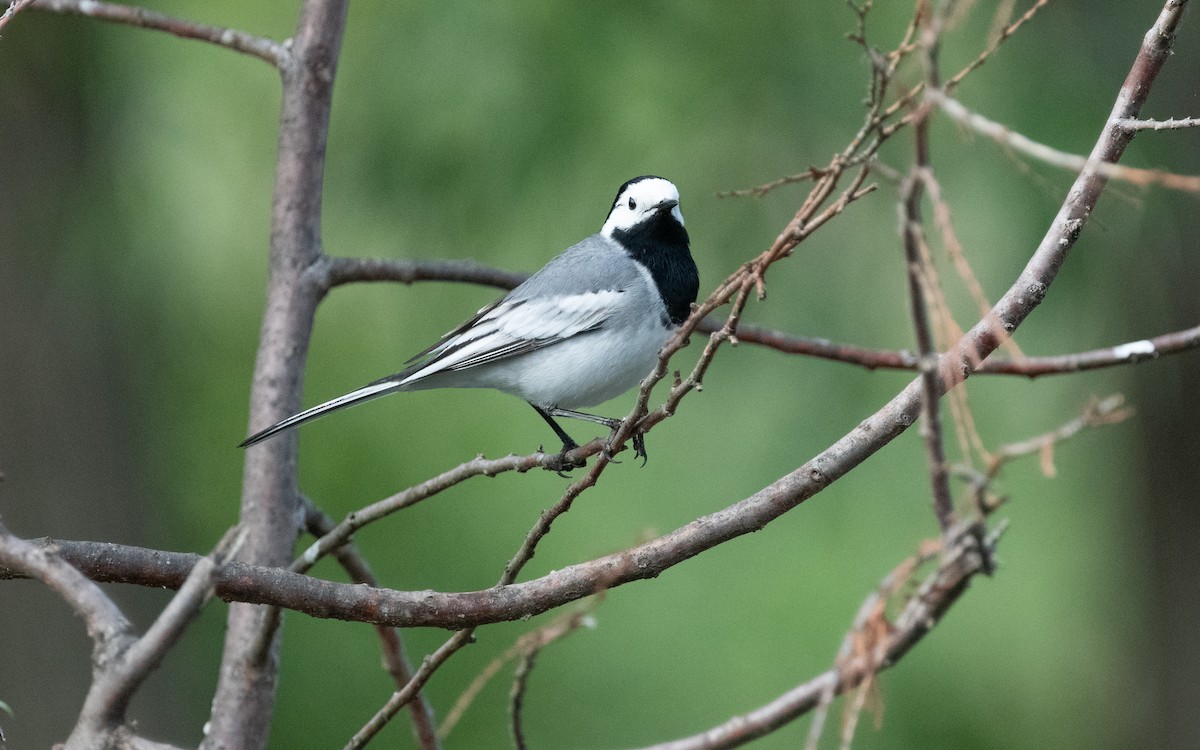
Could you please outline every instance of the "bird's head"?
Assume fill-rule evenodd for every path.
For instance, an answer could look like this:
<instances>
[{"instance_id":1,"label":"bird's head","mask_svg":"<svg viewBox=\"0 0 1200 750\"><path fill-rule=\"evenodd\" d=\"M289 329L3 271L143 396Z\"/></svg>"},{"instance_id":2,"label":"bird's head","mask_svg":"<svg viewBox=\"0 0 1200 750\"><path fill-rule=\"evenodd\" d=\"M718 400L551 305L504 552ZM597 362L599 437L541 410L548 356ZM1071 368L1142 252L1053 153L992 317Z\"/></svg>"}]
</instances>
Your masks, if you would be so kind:
<instances>
[{"instance_id":1,"label":"bird's head","mask_svg":"<svg viewBox=\"0 0 1200 750\"><path fill-rule=\"evenodd\" d=\"M608 216L601 230L602 235L611 239L615 233L629 233L644 225L671 217L682 227L684 222L679 206L679 192L675 185L664 178L653 176L642 176L630 180L621 186Z\"/></svg>"}]
</instances>

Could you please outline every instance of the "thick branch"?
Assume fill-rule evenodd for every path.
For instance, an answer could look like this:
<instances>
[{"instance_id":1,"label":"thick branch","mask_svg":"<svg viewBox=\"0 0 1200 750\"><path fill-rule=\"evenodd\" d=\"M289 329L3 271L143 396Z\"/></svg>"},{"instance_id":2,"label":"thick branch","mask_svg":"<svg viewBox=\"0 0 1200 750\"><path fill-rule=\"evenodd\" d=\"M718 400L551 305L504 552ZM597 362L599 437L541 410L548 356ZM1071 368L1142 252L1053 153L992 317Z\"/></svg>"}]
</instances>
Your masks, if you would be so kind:
<instances>
[{"instance_id":1,"label":"thick branch","mask_svg":"<svg viewBox=\"0 0 1200 750\"><path fill-rule=\"evenodd\" d=\"M249 428L253 431L299 411L304 367L316 308L324 290L310 277L323 258L321 243L322 184L333 86L347 10L347 0L305 0L288 55L280 59L282 94L277 165L272 207L267 297L250 396ZM237 605L230 608L220 674L204 749L209 750L252 750L265 747L273 715L279 644L277 615L258 608ZM298 534L296 470L296 440L294 432L246 451L239 521L249 531L243 559L258 565L286 567Z\"/></svg>"}]
</instances>

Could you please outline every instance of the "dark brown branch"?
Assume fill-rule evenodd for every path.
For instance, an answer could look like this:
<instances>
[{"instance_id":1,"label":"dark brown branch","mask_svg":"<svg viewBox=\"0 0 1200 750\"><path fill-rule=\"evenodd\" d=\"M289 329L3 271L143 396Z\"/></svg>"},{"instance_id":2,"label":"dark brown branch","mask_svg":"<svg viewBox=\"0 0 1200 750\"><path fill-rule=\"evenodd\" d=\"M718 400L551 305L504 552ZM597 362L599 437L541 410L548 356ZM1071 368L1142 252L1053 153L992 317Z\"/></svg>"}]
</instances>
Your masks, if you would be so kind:
<instances>
[{"instance_id":1,"label":"dark brown branch","mask_svg":"<svg viewBox=\"0 0 1200 750\"><path fill-rule=\"evenodd\" d=\"M929 104L920 104L913 125L915 148L913 167L901 190L901 234L907 273L910 314L913 324L920 362L922 392L921 407L922 423L921 432L925 445L935 515L944 534L954 525L954 510L948 480L940 414L939 387L934 339L926 299L929 275L920 245L925 241L920 207L924 196L925 174L931 168L929 134ZM925 50L927 89L937 89L939 82L937 66L940 18L931 10L920 23L922 43Z\"/></svg>"},{"instance_id":2,"label":"dark brown branch","mask_svg":"<svg viewBox=\"0 0 1200 750\"><path fill-rule=\"evenodd\" d=\"M1076 353L1009 360L988 358L975 369L976 374L1018 375L1033 378L1046 375L1067 374L1133 363L1190 350L1200 348L1200 326L1133 342ZM526 278L526 274L502 270L467 261L332 258L325 282L331 286L357 282L391 281L409 284L424 281L441 281L473 283L504 290L511 289ZM759 345L784 353L810 356L860 366L870 370L889 369L916 371L920 366L920 357L912 351L876 349L831 341L825 338L798 335L766 327L739 322L736 331L736 342ZM710 335L722 329L725 322L709 315L696 326L696 331Z\"/></svg>"},{"instance_id":3,"label":"dark brown branch","mask_svg":"<svg viewBox=\"0 0 1200 750\"><path fill-rule=\"evenodd\" d=\"M528 274L507 271L486 266L472 260L418 260L394 258L361 258L336 256L328 258L328 265L323 281L330 288L349 283L387 281L409 284L422 281L455 281L496 287L502 289L512 289L527 278Z\"/></svg>"},{"instance_id":4,"label":"dark brown branch","mask_svg":"<svg viewBox=\"0 0 1200 750\"><path fill-rule=\"evenodd\" d=\"M178 37L202 41L259 58L276 67L280 66L286 53L284 46L277 42L234 29L197 23L143 8L95 0L34 0L33 8L55 13L79 15L100 20L170 33Z\"/></svg>"},{"instance_id":5,"label":"dark brown branch","mask_svg":"<svg viewBox=\"0 0 1200 750\"><path fill-rule=\"evenodd\" d=\"M975 374L1002 375L1015 375L1033 378L1049 375L1071 374L1083 371L1136 363L1200 348L1200 326L1145 339L1082 352L1058 355L1027 357L1017 360L988 358L976 368ZM767 328L742 324L738 329L737 338L739 342L758 344L784 353L806 355L860 366L870 370L881 369L918 370L920 358L910 351L873 349L834 342L821 338L799 336ZM707 319L700 328L705 331L712 325Z\"/></svg>"}]
</instances>

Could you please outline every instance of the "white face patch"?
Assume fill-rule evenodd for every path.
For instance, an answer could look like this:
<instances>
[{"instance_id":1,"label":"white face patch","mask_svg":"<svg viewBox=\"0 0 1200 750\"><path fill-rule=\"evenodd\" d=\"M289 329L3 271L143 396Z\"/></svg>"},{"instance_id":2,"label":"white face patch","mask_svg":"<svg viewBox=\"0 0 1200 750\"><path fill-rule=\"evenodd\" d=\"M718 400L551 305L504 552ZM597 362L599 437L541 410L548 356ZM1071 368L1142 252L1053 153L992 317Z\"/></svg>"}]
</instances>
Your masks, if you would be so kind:
<instances>
[{"instance_id":1,"label":"white face patch","mask_svg":"<svg viewBox=\"0 0 1200 750\"><path fill-rule=\"evenodd\" d=\"M660 178L649 178L629 185L621 192L601 230L603 236L611 238L613 233L618 230L628 230L645 220L664 202L673 202L671 212L680 225L683 225L683 217L678 205L679 199L678 189L670 181Z\"/></svg>"}]
</instances>

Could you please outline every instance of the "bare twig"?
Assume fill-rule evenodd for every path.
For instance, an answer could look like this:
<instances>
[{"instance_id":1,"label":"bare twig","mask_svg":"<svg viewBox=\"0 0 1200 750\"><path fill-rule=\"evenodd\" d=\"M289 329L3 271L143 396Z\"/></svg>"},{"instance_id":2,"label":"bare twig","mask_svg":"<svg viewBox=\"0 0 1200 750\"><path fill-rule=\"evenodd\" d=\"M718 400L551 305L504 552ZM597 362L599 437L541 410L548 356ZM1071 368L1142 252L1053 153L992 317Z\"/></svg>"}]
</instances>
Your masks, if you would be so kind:
<instances>
[{"instance_id":1,"label":"bare twig","mask_svg":"<svg viewBox=\"0 0 1200 750\"><path fill-rule=\"evenodd\" d=\"M1131 130L1155 130L1153 131L1200 127L1200 118L1196 117L1189 118L1170 118L1165 120L1143 119L1126 119L1119 122L1121 127Z\"/></svg>"},{"instance_id":2,"label":"bare twig","mask_svg":"<svg viewBox=\"0 0 1200 750\"><path fill-rule=\"evenodd\" d=\"M584 606L560 616L545 625L522 635L501 655L489 662L458 698L438 730L441 737L448 736L479 693L504 665L520 656L535 652L585 626L590 627L593 623L592 612L602 599L601 594L586 602Z\"/></svg>"},{"instance_id":3,"label":"bare twig","mask_svg":"<svg viewBox=\"0 0 1200 750\"><path fill-rule=\"evenodd\" d=\"M1049 0L1037 0L1034 4L1015 21L1005 26L996 33L988 47L974 60L949 79L943 88L947 92L953 91L962 80L985 62L993 54L998 50L1001 45L1036 15L1038 11L1048 4Z\"/></svg>"},{"instance_id":4,"label":"bare twig","mask_svg":"<svg viewBox=\"0 0 1200 750\"><path fill-rule=\"evenodd\" d=\"M437 668L456 652L473 640L475 625L455 633L436 652L425 659L421 667L405 687L395 693L361 730L354 735L346 750L362 747L381 730L399 710L410 701ZM575 499L584 491L593 486L611 460L602 452L594 464L583 478L573 483L555 505L541 513L538 520L523 541L519 550L508 562L500 579L493 590L504 590L514 583L521 570L532 558L539 543L549 532L554 521L560 516L570 510ZM596 591L604 590L598 581Z\"/></svg>"},{"instance_id":5,"label":"bare twig","mask_svg":"<svg viewBox=\"0 0 1200 750\"><path fill-rule=\"evenodd\" d=\"M143 8L96 0L33 0L33 8L55 13L79 15L106 21L148 29L167 32L179 37L203 41L261 59L278 68L287 52L285 46L275 41L255 36L239 30L202 24L174 17Z\"/></svg>"},{"instance_id":6,"label":"bare twig","mask_svg":"<svg viewBox=\"0 0 1200 750\"><path fill-rule=\"evenodd\" d=\"M1115 394L1102 399L1093 399L1088 402L1080 416L1049 432L1023 441L1007 444L992 452L986 474L989 479L996 477L1004 464L1015 458L1037 453L1041 456L1043 473L1049 478L1056 474L1053 464L1053 448L1056 444L1073 436L1084 429L1122 422L1134 412L1124 405L1124 397L1120 394Z\"/></svg>"},{"instance_id":7,"label":"bare twig","mask_svg":"<svg viewBox=\"0 0 1200 750\"><path fill-rule=\"evenodd\" d=\"M322 557L346 542L361 528L392 513L416 504L472 477L481 476L493 477L498 474L510 471L523 472L544 466L556 457L540 452L522 456L512 455L496 459L489 459L479 456L418 484L348 514L346 518L317 539L291 564L290 569L295 572L306 572ZM598 440L569 452L569 458L583 458L599 451L602 446Z\"/></svg>"},{"instance_id":8,"label":"bare twig","mask_svg":"<svg viewBox=\"0 0 1200 750\"><path fill-rule=\"evenodd\" d=\"M981 134L1006 147L1053 166L1076 171L1082 170L1088 161L1085 157L1061 151L1034 141L1023 135L968 109L958 101L942 94L930 92L930 97L952 120ZM1159 170L1130 167L1112 163L1093 163L1090 167L1113 179L1118 179L1139 186L1160 185L1164 187L1191 192L1200 192L1200 176L1180 175ZM1131 127L1130 123L1143 121L1121 118L1114 125L1133 134L1139 128Z\"/></svg>"},{"instance_id":9,"label":"bare twig","mask_svg":"<svg viewBox=\"0 0 1200 750\"><path fill-rule=\"evenodd\" d=\"M371 720L358 731L345 746L345 750L360 750L381 731L396 713L413 699L436 670L451 656L473 640L474 627L456 633L432 654L428 655L405 687L395 692L383 707L378 710Z\"/></svg>"},{"instance_id":10,"label":"bare twig","mask_svg":"<svg viewBox=\"0 0 1200 750\"><path fill-rule=\"evenodd\" d=\"M16 14L30 5L33 0L12 0L8 4L8 6L0 16L0 30L2 30Z\"/></svg>"},{"instance_id":11,"label":"bare twig","mask_svg":"<svg viewBox=\"0 0 1200 750\"><path fill-rule=\"evenodd\" d=\"M362 258L333 256L328 258L323 283L329 287L355 282L378 281L388 281L410 284L421 281L457 281L510 289L522 282L529 275L489 267L472 260L421 260L386 258Z\"/></svg>"},{"instance_id":12,"label":"bare twig","mask_svg":"<svg viewBox=\"0 0 1200 750\"><path fill-rule=\"evenodd\" d=\"M915 152L912 170L901 191L899 208L901 217L900 233L902 238L907 272L910 314L913 323L921 366L922 397L921 402L922 425L921 433L924 440L933 497L934 513L943 532L947 532L954 524L954 508L948 480L939 406L939 388L935 347L926 300L934 292L934 286L929 280L929 266L922 252L924 234L920 209L925 186L924 173L931 169L928 129L928 105L922 105L918 110L913 126ZM925 50L926 83L928 88L937 89L939 81L938 59L940 20L936 14L929 13L923 18L920 26L922 44Z\"/></svg>"}]
</instances>

